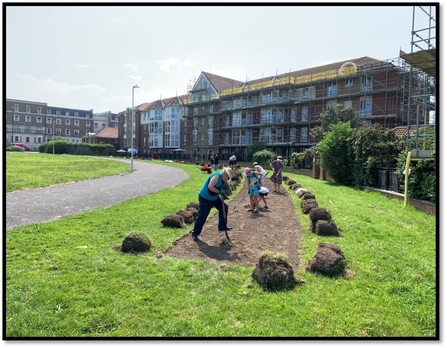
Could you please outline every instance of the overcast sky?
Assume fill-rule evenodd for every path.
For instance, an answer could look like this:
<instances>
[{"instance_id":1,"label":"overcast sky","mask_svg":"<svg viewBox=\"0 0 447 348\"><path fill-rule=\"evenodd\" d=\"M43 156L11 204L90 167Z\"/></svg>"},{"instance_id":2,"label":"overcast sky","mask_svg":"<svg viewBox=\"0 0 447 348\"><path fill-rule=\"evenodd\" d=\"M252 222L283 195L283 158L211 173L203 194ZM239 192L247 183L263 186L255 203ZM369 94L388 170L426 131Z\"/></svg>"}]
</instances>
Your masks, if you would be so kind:
<instances>
[{"instance_id":1,"label":"overcast sky","mask_svg":"<svg viewBox=\"0 0 447 348\"><path fill-rule=\"evenodd\" d=\"M242 81L256 79L334 62L366 56L384 60L398 57L400 49L410 53L413 7L407 3L402 6L306 6L263 6L257 5L241 7L227 6L155 6L151 5L133 6L6 6L6 98L45 102L50 105L72 108L91 109L95 112L111 111L117 113L132 105L132 86L137 85L134 97L134 105L187 93L187 85L205 71ZM420 27L429 24L424 15L421 20Z\"/></svg>"}]
</instances>

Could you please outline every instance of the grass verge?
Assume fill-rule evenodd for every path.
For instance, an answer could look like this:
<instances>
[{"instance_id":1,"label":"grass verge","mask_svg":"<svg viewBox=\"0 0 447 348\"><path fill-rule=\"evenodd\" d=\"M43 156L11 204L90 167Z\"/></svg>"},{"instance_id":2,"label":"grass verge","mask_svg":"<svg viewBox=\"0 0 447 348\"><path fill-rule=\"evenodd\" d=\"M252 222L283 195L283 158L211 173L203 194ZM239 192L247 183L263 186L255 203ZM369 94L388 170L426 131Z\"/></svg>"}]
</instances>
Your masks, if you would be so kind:
<instances>
[{"instance_id":1,"label":"grass verge","mask_svg":"<svg viewBox=\"0 0 447 348\"><path fill-rule=\"evenodd\" d=\"M400 338L417 337L432 339L437 337L437 242L436 217L425 214L410 206L403 208L402 202L384 197L378 193L349 188L289 173L284 173L315 194L320 207L328 208L342 232L340 237L322 237L310 232L309 217L301 213L299 198L294 195L296 211L304 231L299 251L301 266L296 275L306 283L292 291L272 293L263 291L251 277L252 268L199 260L187 260L164 256L163 252L179 238L187 234L191 226L184 229L164 228L160 222L163 217L185 207L189 202L197 200L197 193L205 178L193 165L168 163L186 171L190 179L174 187L116 205L46 223L13 229L6 233L6 303L5 308L6 338L45 337L162 337L179 338L184 337L357 338ZM321 240L339 245L348 261L348 278L330 278L306 272L305 268ZM147 233L154 247L148 252L137 256L122 254L114 249L131 230Z\"/></svg>"}]
</instances>

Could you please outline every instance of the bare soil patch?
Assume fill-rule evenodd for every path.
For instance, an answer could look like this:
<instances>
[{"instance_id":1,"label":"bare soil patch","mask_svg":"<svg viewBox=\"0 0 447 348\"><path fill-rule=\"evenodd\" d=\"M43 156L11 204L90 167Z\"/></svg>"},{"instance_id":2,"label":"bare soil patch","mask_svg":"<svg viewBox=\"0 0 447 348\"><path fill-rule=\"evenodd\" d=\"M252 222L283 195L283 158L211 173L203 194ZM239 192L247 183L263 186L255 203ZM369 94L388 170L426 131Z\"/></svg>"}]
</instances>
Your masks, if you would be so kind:
<instances>
[{"instance_id":1,"label":"bare soil patch","mask_svg":"<svg viewBox=\"0 0 447 348\"><path fill-rule=\"evenodd\" d=\"M295 212L294 201L290 195L295 193L283 186L280 193L272 192L274 188L272 182L266 177L263 186L268 188L270 192L266 198L268 209L261 209L258 214L248 212L249 206L249 199L248 195L244 198L248 191L246 180L243 180L243 187L236 196L232 196L226 202L229 206L228 223L233 229L228 232L233 244L230 248L221 242L225 233L219 233L217 227L218 215L215 209L216 214L207 220L197 242L193 241L189 235L178 240L173 247L167 250L166 254L177 257L195 259L200 259L223 262L228 264L232 263L247 267L256 266L262 253L266 251L283 254L288 257L288 262L295 272L299 267L298 249L302 232L302 228ZM263 207L262 199L259 207Z\"/></svg>"}]
</instances>

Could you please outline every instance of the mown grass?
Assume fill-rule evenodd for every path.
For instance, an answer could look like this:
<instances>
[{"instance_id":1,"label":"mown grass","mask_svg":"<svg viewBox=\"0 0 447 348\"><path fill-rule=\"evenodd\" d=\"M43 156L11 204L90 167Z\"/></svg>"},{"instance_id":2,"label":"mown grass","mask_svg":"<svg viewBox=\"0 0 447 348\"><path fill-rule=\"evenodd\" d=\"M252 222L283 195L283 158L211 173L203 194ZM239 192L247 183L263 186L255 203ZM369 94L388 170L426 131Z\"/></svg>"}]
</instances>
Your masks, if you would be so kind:
<instances>
[{"instance_id":1,"label":"mown grass","mask_svg":"<svg viewBox=\"0 0 447 348\"><path fill-rule=\"evenodd\" d=\"M10 192L25 189L41 187L75 181L93 179L105 176L124 173L130 170L129 164L123 162L106 160L100 157L79 156L67 155L57 155L37 153L19 152L8 152L6 154L6 192Z\"/></svg>"},{"instance_id":2,"label":"mown grass","mask_svg":"<svg viewBox=\"0 0 447 348\"><path fill-rule=\"evenodd\" d=\"M251 277L252 268L223 263L174 258L162 254L179 238L188 234L191 225L184 229L163 228L159 220L197 200L197 193L205 178L194 165L169 163L188 173L190 179L174 187L113 206L46 223L13 229L6 233L6 338L41 337L223 337L366 338L375 337L402 338L417 337L432 339L438 337L437 308L437 254L436 217L425 214L409 206L404 209L402 201L386 198L377 193L349 188L289 173L284 173L314 193L320 206L328 208L342 232L341 237L322 237L310 232L309 217L301 213L298 197L294 195L296 211L304 231L299 251L301 264L296 276L306 282L294 290L274 293L265 292ZM331 278L306 272L305 268L316 250L318 243L324 241L339 245L348 261L346 278ZM136 256L123 254L113 249L129 231L141 231L148 234L153 246L150 252Z\"/></svg>"}]
</instances>

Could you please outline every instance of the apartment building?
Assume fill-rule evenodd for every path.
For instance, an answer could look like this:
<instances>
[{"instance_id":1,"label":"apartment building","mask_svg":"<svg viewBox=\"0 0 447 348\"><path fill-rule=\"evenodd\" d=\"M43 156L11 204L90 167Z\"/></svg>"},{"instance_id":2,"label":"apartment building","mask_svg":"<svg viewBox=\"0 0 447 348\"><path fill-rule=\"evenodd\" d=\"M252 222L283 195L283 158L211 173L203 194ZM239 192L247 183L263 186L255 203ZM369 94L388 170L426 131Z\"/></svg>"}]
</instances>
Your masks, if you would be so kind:
<instances>
[{"instance_id":1,"label":"apartment building","mask_svg":"<svg viewBox=\"0 0 447 348\"><path fill-rule=\"evenodd\" d=\"M390 128L412 124L423 124L424 121L414 105L407 96L416 89L425 89L425 93L433 93L434 85L426 84L424 79L410 78L410 65L401 59L383 61L368 57L358 58L244 82L233 80L204 72L198 78L188 96L183 102L186 109L184 116L187 124L183 127L186 141L183 145L189 158L194 159L207 159L211 153L218 152L222 159L227 159L232 153L236 153L240 159L244 159L246 147L256 142L263 143L279 155L288 156L293 152L301 152L317 143L311 134L311 129L319 125L320 115L330 106L340 104L344 107L356 110L367 125L377 123Z\"/></svg>"},{"instance_id":2,"label":"apartment building","mask_svg":"<svg viewBox=\"0 0 447 348\"><path fill-rule=\"evenodd\" d=\"M75 143L80 142L96 142L97 137L94 136L102 130L108 128L118 128L118 115L109 111L102 113L94 114L92 109L87 110L48 105L48 103L14 99L6 99L6 138L7 142L19 142L25 144L33 151L38 151L39 145L47 141L54 139L63 139L67 141ZM109 141L112 143L117 143L118 139Z\"/></svg>"}]
</instances>

